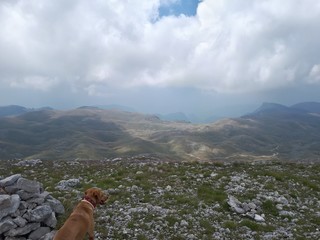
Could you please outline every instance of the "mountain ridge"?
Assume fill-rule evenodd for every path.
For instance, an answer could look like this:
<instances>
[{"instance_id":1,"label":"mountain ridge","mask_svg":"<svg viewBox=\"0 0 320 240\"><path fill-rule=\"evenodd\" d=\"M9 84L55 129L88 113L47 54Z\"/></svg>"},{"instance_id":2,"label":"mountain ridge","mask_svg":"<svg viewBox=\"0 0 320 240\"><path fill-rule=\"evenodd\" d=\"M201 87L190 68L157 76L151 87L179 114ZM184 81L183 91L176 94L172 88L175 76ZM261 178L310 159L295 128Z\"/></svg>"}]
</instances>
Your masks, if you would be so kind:
<instances>
[{"instance_id":1,"label":"mountain ridge","mask_svg":"<svg viewBox=\"0 0 320 240\"><path fill-rule=\"evenodd\" d=\"M56 110L46 109L28 112L20 115L0 118L0 159L25 158L60 159L102 159L123 156L131 156L143 154L155 154L167 159L207 161L223 160L278 159L296 160L300 159L319 160L320 139L320 120L319 115L310 113L304 109L298 109L275 104L264 104L258 110L238 118L223 119L213 123L203 124L195 124L184 122L173 122L161 120L158 116L117 110L110 110L88 107L84 107L68 110Z\"/></svg>"},{"instance_id":2,"label":"mountain ridge","mask_svg":"<svg viewBox=\"0 0 320 240\"><path fill-rule=\"evenodd\" d=\"M320 103L316 102L301 102L303 103L298 103L291 106L293 108L302 109L308 112L313 113L320 113Z\"/></svg>"},{"instance_id":3,"label":"mountain ridge","mask_svg":"<svg viewBox=\"0 0 320 240\"><path fill-rule=\"evenodd\" d=\"M22 106L16 105L10 105L6 106L0 106L0 117L11 116L19 115L27 112L28 110L28 109Z\"/></svg>"}]
</instances>

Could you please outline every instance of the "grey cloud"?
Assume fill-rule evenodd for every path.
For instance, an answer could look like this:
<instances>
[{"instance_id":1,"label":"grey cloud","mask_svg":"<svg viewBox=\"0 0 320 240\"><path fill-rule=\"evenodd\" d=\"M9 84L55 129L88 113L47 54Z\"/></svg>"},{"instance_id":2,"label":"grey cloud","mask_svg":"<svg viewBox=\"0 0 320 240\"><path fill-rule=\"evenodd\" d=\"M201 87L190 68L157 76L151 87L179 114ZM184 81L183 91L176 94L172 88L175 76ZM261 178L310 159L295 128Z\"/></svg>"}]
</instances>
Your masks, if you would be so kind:
<instances>
[{"instance_id":1,"label":"grey cloud","mask_svg":"<svg viewBox=\"0 0 320 240\"><path fill-rule=\"evenodd\" d=\"M192 17L180 16L170 16L159 19L157 12L160 2L156 0L132 1L128 2L118 1L63 1L35 0L33 1L1 1L0 6L0 83L7 86L35 89L47 91L61 85L74 91L85 91L89 94L105 94L97 89L146 86L159 87L181 87L207 89L217 92L249 92L280 88L298 84L315 85L319 84L319 57L320 53L318 24L320 20L320 4L314 0L272 0L268 1L250 0L245 3L234 0L227 1L205 0L200 3L196 15Z\"/></svg>"}]
</instances>

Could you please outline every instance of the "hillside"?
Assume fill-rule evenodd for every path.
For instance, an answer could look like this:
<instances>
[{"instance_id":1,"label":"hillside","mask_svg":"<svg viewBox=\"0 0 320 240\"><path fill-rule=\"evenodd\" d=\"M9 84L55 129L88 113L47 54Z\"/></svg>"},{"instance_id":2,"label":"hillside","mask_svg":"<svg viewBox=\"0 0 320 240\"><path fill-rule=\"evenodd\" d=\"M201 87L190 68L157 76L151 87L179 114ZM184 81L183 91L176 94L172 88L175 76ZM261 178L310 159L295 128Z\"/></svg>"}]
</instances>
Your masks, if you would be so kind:
<instances>
[{"instance_id":1,"label":"hillside","mask_svg":"<svg viewBox=\"0 0 320 240\"><path fill-rule=\"evenodd\" d=\"M58 159L104 159L122 156L155 155L168 159L181 160L199 160L203 161L222 160L279 159L319 161L320 151L320 120L318 112L310 112L304 103L304 108L288 107L277 104L266 103L252 113L240 118L226 119L210 124L193 124L185 122L173 122L161 120L156 116L116 110L106 110L94 107L83 107L67 111L49 110L43 110L28 112L20 115L0 118L0 159L25 158Z\"/></svg>"},{"instance_id":2,"label":"hillside","mask_svg":"<svg viewBox=\"0 0 320 240\"><path fill-rule=\"evenodd\" d=\"M65 208L66 213L58 217L58 229L80 200L86 188L95 186L108 191L110 195L110 199L106 205L97 207L95 211L95 239L185 239L189 240L202 239L260 239L267 240L290 239L320 239L319 227L320 221L319 203L320 165L304 163L287 163L271 161L258 161L247 163L228 163L168 162L154 158L143 159L131 158L94 161L0 161L0 178L19 173L27 179L34 179L41 182L45 190L61 201Z\"/></svg>"}]
</instances>

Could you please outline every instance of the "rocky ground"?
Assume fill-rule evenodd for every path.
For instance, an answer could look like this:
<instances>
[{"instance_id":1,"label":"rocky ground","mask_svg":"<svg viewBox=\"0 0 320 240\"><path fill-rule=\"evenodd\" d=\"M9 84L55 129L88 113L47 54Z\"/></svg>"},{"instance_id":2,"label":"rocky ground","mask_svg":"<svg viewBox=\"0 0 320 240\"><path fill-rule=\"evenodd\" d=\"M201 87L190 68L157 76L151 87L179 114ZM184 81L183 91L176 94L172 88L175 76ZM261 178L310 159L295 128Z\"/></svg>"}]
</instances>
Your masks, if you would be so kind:
<instances>
[{"instance_id":1,"label":"rocky ground","mask_svg":"<svg viewBox=\"0 0 320 240\"><path fill-rule=\"evenodd\" d=\"M89 187L95 186L107 190L111 196L107 205L98 207L95 212L96 226L96 239L256 239L320 239L320 164L306 163L299 163L263 162L259 161L242 163L185 163L167 162L151 157L138 157L127 159L118 158L100 161L43 161L39 160L25 161L0 161L0 179L15 174L20 173L23 177L41 182L44 188L63 203L67 213L59 218L58 228L80 199L84 190Z\"/></svg>"}]
</instances>

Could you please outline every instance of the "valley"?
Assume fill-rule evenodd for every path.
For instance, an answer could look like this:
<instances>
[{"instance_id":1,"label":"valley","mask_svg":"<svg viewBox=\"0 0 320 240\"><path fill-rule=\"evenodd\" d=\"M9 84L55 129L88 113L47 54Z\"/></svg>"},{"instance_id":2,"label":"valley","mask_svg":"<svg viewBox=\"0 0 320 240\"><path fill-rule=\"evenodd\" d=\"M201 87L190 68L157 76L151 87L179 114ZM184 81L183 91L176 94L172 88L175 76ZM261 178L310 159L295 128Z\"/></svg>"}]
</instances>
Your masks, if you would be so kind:
<instances>
[{"instance_id":1,"label":"valley","mask_svg":"<svg viewBox=\"0 0 320 240\"><path fill-rule=\"evenodd\" d=\"M223 119L212 123L198 124L162 120L157 116L118 110L102 109L95 107L82 107L70 110L39 109L15 115L0 117L0 159L26 159L38 158L48 160L64 159L69 160L77 159L88 160L95 160L113 158L121 156L127 157L142 154L150 154L169 159L187 161L209 161L268 160L275 160L279 159L295 161L301 160L308 161L319 161L320 155L320 114L319 104L304 104L296 105L301 108L288 107L277 104L267 103L251 113L238 118Z\"/></svg>"}]
</instances>

